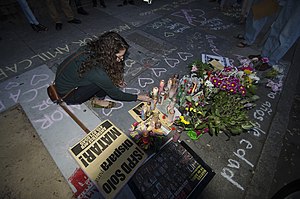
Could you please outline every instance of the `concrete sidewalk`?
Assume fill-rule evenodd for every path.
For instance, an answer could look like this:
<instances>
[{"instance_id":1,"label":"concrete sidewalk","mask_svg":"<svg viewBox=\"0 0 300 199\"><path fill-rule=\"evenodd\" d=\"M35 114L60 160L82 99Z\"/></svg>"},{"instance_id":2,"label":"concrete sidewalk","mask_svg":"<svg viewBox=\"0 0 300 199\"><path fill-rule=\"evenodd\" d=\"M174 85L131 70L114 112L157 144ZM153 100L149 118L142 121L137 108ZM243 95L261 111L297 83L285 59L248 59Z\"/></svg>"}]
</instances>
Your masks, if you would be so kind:
<instances>
[{"instance_id":1,"label":"concrete sidewalk","mask_svg":"<svg viewBox=\"0 0 300 199\"><path fill-rule=\"evenodd\" d=\"M235 47L238 41L233 36L243 32L243 27L237 24L238 19L231 12L223 13L219 11L217 4L208 1L184 0L169 1L165 0L155 1L150 5L139 0L133 5L118 7L119 0L112 0L106 3L107 9L86 7L90 15L86 16L79 16L83 23L78 25L68 24L65 20L62 31L56 31L50 19L42 19L49 28L47 32L35 33L27 23L12 24L8 23L0 23L0 46L1 58L0 62L1 100L1 113L16 103L20 103L30 119L29 112L33 115L31 121L39 135L44 129L35 122L37 120L33 107L45 100L45 92L41 94L33 104L26 104L26 100L33 99L28 91L50 82L58 64L66 57L88 41L92 40L102 33L111 30L119 32L128 41L131 46L125 69L125 76L128 86L124 91L132 93L145 92L158 85L161 79L166 79L173 74L188 74L187 65L197 59L201 59L201 54L208 54L226 57L236 66L238 57L259 53L258 44L242 49ZM254 131L232 138L228 142L223 134L217 137L203 136L197 141L190 140L185 134L181 136L195 152L215 171L216 175L203 192L199 198L268 198L272 195L284 184L273 180L274 176L284 183L292 179L284 179L285 173L277 163L287 156L280 155L287 128L299 129L299 123L293 123L294 127L288 127L290 116L290 112L295 93L299 88L296 84L299 80L299 44L290 51L293 56L286 56L282 63L284 67L284 87L282 93L275 93L265 86L266 79L262 79L257 92L261 98L254 109L249 112L250 117L261 126ZM68 132L69 137L64 138L64 133L60 134L61 143L59 147L61 151L53 149L58 147L49 136L45 145L73 191L78 194L80 190L69 180L78 167L67 152L67 148L85 135L77 129L76 124L61 122L57 124L61 131ZM126 133L134 119L129 116L127 111L137 104L118 102L119 107L109 110L91 110L84 105L74 109L91 123L91 128L105 119L109 119ZM293 165L289 168L299 168L299 161L294 160L299 156L299 145L293 145ZM119 197L124 198L131 198L130 189L126 191L121 191ZM61 114L52 108L42 114ZM14 83L24 84L20 93ZM293 141L299 140L299 133L294 133ZM34 85L31 80L38 76L40 79ZM300 178L298 171L293 177ZM50 128L46 132L57 132ZM81 193L91 193L87 189ZM266 103L271 106L266 110ZM15 89L12 93L8 88ZM265 73L260 73L261 78Z\"/></svg>"}]
</instances>

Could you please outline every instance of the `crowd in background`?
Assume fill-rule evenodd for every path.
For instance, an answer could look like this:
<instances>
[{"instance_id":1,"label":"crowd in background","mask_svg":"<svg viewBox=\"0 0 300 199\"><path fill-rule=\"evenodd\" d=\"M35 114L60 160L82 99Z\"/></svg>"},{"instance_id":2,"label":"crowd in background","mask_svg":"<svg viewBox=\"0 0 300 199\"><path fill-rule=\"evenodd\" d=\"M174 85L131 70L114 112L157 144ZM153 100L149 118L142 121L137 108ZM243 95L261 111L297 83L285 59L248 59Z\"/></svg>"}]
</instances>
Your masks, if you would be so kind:
<instances>
[{"instance_id":1,"label":"crowd in background","mask_svg":"<svg viewBox=\"0 0 300 199\"><path fill-rule=\"evenodd\" d=\"M241 24L245 23L244 34L238 34L234 36L241 41L236 46L240 48L251 47L267 23L271 21L272 24L268 30L266 38L262 46L260 55L251 55L248 57L266 60L260 65L258 69L263 71L269 69L274 65L278 64L279 61L299 38L300 34L300 29L296 26L300 24L300 0L238 0L234 1L230 0L209 0L219 4L221 11L225 11L238 4L241 8L239 13L240 17L239 23Z\"/></svg>"},{"instance_id":2,"label":"crowd in background","mask_svg":"<svg viewBox=\"0 0 300 199\"><path fill-rule=\"evenodd\" d=\"M300 34L300 28L295 28L300 22L300 0L210 0L208 1L218 3L221 12L225 12L233 8L237 8L236 13L239 17L238 24L245 24L244 33L235 35L236 38L240 40L236 47L242 48L249 47L256 41L257 37L268 21L273 20L272 24L268 31L268 35L262 47L261 54L251 56L258 58L267 57L268 59L260 69L265 70L277 63L297 40ZM50 16L55 23L56 30L61 30L63 25L60 10L63 12L67 19L67 23L80 24L81 20L76 18L71 6L71 0L60 0L56 3L55 0L46 0ZM33 30L37 32L49 30L48 28L39 22L34 15L26 0L17 0ZM89 14L82 5L81 0L74 0L76 8L78 14L85 15ZM135 4L134 0L121 0L119 6L124 6L129 4L133 5ZM105 0L99 0L99 4L102 8L106 8ZM98 7L98 0L90 0L93 7ZM152 0L142 0L151 4ZM61 9L57 9L57 3L59 3Z\"/></svg>"}]
</instances>

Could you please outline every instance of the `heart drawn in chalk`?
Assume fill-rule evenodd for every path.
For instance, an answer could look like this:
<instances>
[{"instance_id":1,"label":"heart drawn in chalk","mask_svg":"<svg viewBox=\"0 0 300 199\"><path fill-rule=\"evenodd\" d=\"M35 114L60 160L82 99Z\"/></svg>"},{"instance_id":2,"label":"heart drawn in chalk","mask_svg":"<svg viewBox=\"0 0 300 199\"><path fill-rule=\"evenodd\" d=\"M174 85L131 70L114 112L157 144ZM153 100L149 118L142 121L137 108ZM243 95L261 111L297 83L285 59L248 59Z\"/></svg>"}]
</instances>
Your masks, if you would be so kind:
<instances>
[{"instance_id":1,"label":"heart drawn in chalk","mask_svg":"<svg viewBox=\"0 0 300 199\"><path fill-rule=\"evenodd\" d=\"M17 87L21 84L17 82L10 82L6 85L5 90L9 90L14 87Z\"/></svg>"},{"instance_id":2,"label":"heart drawn in chalk","mask_svg":"<svg viewBox=\"0 0 300 199\"><path fill-rule=\"evenodd\" d=\"M193 54L186 52L179 52L177 53L182 60L186 61L188 58L189 57L193 57Z\"/></svg>"},{"instance_id":3,"label":"heart drawn in chalk","mask_svg":"<svg viewBox=\"0 0 300 199\"><path fill-rule=\"evenodd\" d=\"M131 68L125 73L130 74L132 75L130 76L134 76L138 74L142 69L142 67L138 67L140 68Z\"/></svg>"},{"instance_id":4,"label":"heart drawn in chalk","mask_svg":"<svg viewBox=\"0 0 300 199\"><path fill-rule=\"evenodd\" d=\"M156 77L162 76L161 75L162 73L168 71L164 68L151 68L151 69Z\"/></svg>"},{"instance_id":5,"label":"heart drawn in chalk","mask_svg":"<svg viewBox=\"0 0 300 199\"><path fill-rule=\"evenodd\" d=\"M116 101L109 99L109 101L112 101L116 103L116 106L110 109L108 109L102 108L102 112L105 116L109 116L113 110L117 110L123 107L123 102L117 101Z\"/></svg>"},{"instance_id":6,"label":"heart drawn in chalk","mask_svg":"<svg viewBox=\"0 0 300 199\"><path fill-rule=\"evenodd\" d=\"M125 66L129 68L131 68L133 64L137 63L136 62L136 61L131 59L127 59L125 62Z\"/></svg>"},{"instance_id":7,"label":"heart drawn in chalk","mask_svg":"<svg viewBox=\"0 0 300 199\"><path fill-rule=\"evenodd\" d=\"M38 83L49 79L49 75L45 74L42 74L38 75L33 75L32 79L31 80L31 85L37 85Z\"/></svg>"},{"instance_id":8,"label":"heart drawn in chalk","mask_svg":"<svg viewBox=\"0 0 300 199\"><path fill-rule=\"evenodd\" d=\"M166 58L164 59L167 64L172 68L173 68L178 64L181 62L177 59L170 58Z\"/></svg>"},{"instance_id":9,"label":"heart drawn in chalk","mask_svg":"<svg viewBox=\"0 0 300 199\"><path fill-rule=\"evenodd\" d=\"M135 27L137 27L141 25L141 21L136 21L138 22L132 22L131 24Z\"/></svg>"},{"instance_id":10,"label":"heart drawn in chalk","mask_svg":"<svg viewBox=\"0 0 300 199\"><path fill-rule=\"evenodd\" d=\"M174 33L170 32L165 32L164 35L165 37L169 37L174 36Z\"/></svg>"},{"instance_id":11,"label":"heart drawn in chalk","mask_svg":"<svg viewBox=\"0 0 300 199\"><path fill-rule=\"evenodd\" d=\"M140 87L144 87L143 88L147 86L149 84L153 84L154 82L154 80L150 78L138 78L138 80Z\"/></svg>"}]
</instances>

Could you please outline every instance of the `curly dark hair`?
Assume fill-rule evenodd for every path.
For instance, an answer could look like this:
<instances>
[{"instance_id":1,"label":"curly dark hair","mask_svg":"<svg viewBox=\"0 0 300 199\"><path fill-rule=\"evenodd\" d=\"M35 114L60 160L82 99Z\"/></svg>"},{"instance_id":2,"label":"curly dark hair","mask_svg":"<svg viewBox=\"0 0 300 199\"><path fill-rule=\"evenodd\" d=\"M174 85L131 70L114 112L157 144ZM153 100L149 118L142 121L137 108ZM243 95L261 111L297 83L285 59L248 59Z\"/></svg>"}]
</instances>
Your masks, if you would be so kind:
<instances>
[{"instance_id":1,"label":"curly dark hair","mask_svg":"<svg viewBox=\"0 0 300 199\"><path fill-rule=\"evenodd\" d=\"M121 50L128 50L129 46L125 39L115 32L106 32L100 36L97 40L92 41L87 44L86 52L87 58L81 65L78 71L81 78L84 73L90 70L94 67L102 67L106 72L109 76L115 85L118 86L123 79L124 69L124 62L123 60L118 63L116 55Z\"/></svg>"}]
</instances>

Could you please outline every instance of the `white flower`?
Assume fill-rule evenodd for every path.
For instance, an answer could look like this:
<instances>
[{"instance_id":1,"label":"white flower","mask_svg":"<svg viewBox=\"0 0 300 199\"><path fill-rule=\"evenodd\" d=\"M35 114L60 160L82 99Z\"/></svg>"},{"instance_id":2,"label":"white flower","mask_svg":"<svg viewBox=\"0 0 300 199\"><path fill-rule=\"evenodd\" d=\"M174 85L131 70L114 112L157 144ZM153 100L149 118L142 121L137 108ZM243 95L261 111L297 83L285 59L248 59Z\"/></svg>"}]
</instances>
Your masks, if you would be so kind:
<instances>
[{"instance_id":1,"label":"white flower","mask_svg":"<svg viewBox=\"0 0 300 199\"><path fill-rule=\"evenodd\" d=\"M279 73L283 73L283 68L278 65L274 65L272 66L274 70L275 70Z\"/></svg>"},{"instance_id":2,"label":"white flower","mask_svg":"<svg viewBox=\"0 0 300 199\"><path fill-rule=\"evenodd\" d=\"M196 65L192 65L192 67L191 72L195 72L199 70L198 69Z\"/></svg>"},{"instance_id":3,"label":"white flower","mask_svg":"<svg viewBox=\"0 0 300 199\"><path fill-rule=\"evenodd\" d=\"M261 79L257 76L255 75L257 74L253 73L249 75L249 78L253 80L254 82L255 83L259 83L257 82Z\"/></svg>"},{"instance_id":4,"label":"white flower","mask_svg":"<svg viewBox=\"0 0 300 199\"><path fill-rule=\"evenodd\" d=\"M213 88L215 86L208 80L206 80L204 84L205 84L205 86L209 88Z\"/></svg>"}]
</instances>

